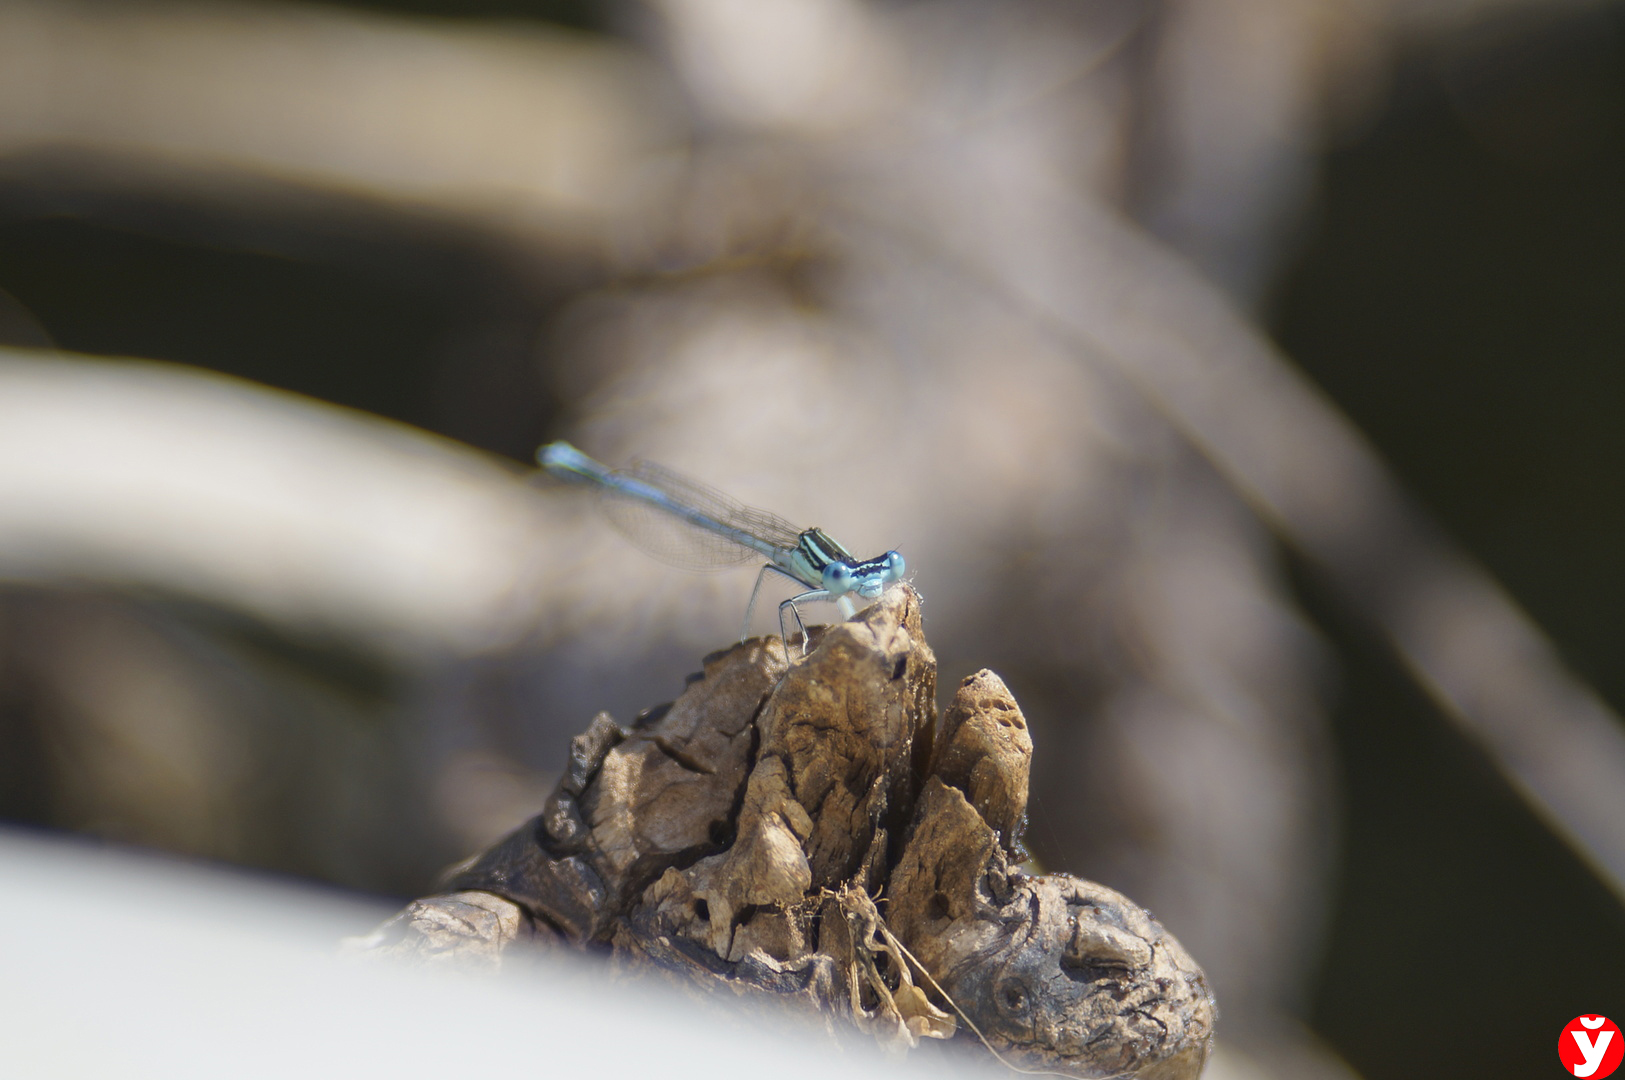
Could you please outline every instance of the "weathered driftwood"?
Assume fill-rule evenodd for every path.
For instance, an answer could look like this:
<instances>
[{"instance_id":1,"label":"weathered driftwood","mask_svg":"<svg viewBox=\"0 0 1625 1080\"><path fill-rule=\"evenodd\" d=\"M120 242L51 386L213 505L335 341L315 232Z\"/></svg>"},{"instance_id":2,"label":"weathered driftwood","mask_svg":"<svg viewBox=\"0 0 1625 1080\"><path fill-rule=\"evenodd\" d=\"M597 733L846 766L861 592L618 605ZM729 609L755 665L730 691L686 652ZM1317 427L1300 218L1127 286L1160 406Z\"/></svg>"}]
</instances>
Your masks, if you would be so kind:
<instances>
[{"instance_id":1,"label":"weathered driftwood","mask_svg":"<svg viewBox=\"0 0 1625 1080\"><path fill-rule=\"evenodd\" d=\"M946 714L935 716L935 659L921 636L918 596L902 585L854 620L816 632L810 653L789 663L778 638L759 639L711 656L675 703L645 712L626 730L602 713L572 743L568 768L539 816L447 876L448 893L417 901L364 943L375 954L496 967L516 948L540 942L606 949L622 968L660 972L687 985L808 1008L835 1030L857 1028L894 1047L932 1036L988 1046L1016 1067L1088 1077L1191 1078L1199 1074L1211 1041L1214 1007L1202 973L1177 941L1135 903L1103 886L1061 874L1031 876L1018 869L1032 746L1021 712L998 676L985 670L964 680Z\"/></svg>"}]
</instances>

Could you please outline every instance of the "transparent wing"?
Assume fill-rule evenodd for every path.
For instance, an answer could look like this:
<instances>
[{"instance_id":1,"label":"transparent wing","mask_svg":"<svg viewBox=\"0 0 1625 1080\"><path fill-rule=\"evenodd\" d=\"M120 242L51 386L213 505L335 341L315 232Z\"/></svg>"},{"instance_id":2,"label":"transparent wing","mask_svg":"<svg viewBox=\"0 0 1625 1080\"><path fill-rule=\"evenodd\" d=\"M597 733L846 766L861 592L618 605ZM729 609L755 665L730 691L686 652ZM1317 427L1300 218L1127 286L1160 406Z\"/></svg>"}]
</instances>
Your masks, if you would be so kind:
<instances>
[{"instance_id":1,"label":"transparent wing","mask_svg":"<svg viewBox=\"0 0 1625 1080\"><path fill-rule=\"evenodd\" d=\"M612 525L637 547L666 564L686 569L712 570L766 558L765 554L731 537L695 524L669 509L629 496L614 487L601 487L601 504ZM726 528L755 538L758 542L781 550L794 549L802 531L781 517L745 505L715 489L648 461L637 460L613 475L634 480L657 490L666 498L692 510Z\"/></svg>"}]
</instances>

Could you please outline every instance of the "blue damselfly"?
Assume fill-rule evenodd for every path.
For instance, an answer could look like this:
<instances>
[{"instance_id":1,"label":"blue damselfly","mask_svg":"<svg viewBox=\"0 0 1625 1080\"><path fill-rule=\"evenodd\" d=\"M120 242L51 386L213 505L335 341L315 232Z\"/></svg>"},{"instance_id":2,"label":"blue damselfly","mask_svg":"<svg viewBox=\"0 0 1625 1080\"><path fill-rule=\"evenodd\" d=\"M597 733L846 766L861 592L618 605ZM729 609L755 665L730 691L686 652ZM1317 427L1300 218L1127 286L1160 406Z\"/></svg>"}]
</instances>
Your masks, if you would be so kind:
<instances>
[{"instance_id":1,"label":"blue damselfly","mask_svg":"<svg viewBox=\"0 0 1625 1080\"><path fill-rule=\"evenodd\" d=\"M786 577L809 590L783 601L779 607L781 637L790 641L785 620L787 610L800 630L805 650L806 632L797 604L808 601L833 601L848 616L854 613L851 597L875 600L890 585L901 580L905 571L904 557L895 550L861 561L819 528L799 529L777 515L751 508L715 490L652 463L637 461L624 469L610 469L561 440L538 449L537 460L552 476L597 487L605 496L612 522L636 544L667 562L699 570L737 564L759 555L767 560L758 575L745 616L741 639L748 637L751 618L762 582L770 573ZM649 528L648 510L680 525L682 537L676 544L662 542L660 530Z\"/></svg>"}]
</instances>

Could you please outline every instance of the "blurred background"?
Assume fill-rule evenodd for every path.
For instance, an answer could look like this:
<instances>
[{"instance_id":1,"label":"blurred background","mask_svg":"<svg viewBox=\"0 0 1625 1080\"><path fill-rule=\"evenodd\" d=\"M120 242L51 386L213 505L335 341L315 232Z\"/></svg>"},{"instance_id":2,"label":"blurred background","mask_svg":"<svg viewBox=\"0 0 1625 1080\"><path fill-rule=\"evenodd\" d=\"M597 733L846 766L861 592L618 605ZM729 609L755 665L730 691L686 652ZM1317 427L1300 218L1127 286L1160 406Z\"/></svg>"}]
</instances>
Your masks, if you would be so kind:
<instances>
[{"instance_id":1,"label":"blurred background","mask_svg":"<svg viewBox=\"0 0 1625 1080\"><path fill-rule=\"evenodd\" d=\"M871 553L906 553L947 690L983 665L1007 679L1038 743L1029 845L1043 865L1103 881L1150 907L1209 969L1223 1013L1212 1078L1542 1076L1556 1035L1575 1014L1625 1012L1625 561L1625 3L1584 0L384 0L350 4L0 0L0 818L403 898L538 810L573 736L601 708L623 721L677 694L703 654L732 641L754 574L685 575L625 544L579 495L527 476L536 445L560 437L611 463L646 455Z\"/></svg>"}]
</instances>

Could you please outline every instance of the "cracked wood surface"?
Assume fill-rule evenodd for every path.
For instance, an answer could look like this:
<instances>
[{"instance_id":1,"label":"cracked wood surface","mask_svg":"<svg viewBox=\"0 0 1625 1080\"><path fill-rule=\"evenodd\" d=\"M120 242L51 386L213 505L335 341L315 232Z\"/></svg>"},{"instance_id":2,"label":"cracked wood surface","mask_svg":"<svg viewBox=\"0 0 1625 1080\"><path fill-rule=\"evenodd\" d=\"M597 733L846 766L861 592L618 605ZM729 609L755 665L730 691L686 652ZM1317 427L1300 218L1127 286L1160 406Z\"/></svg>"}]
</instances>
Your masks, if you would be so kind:
<instances>
[{"instance_id":1,"label":"cracked wood surface","mask_svg":"<svg viewBox=\"0 0 1625 1080\"><path fill-rule=\"evenodd\" d=\"M417 900L359 946L369 955L495 970L519 949L541 945L608 950L622 971L663 974L693 992L715 991L820 1015L832 1034L855 1030L897 1049L932 1037L995 1053L1013 1067L1085 1077L1184 1080L1198 1076L1210 1048L1215 1010L1203 973L1177 941L1137 904L1106 887L1063 874L1031 875L1019 869L1032 743L1019 708L1000 679L985 669L965 679L940 720L935 713L935 660L920 631L918 594L901 585L856 619L814 631L812 650L792 663L778 638L755 639L709 657L680 697L622 728L602 712L572 744L567 769L537 818L447 874L445 893Z\"/></svg>"}]
</instances>

